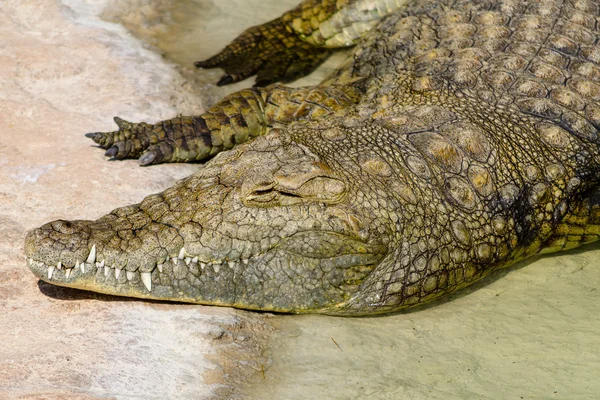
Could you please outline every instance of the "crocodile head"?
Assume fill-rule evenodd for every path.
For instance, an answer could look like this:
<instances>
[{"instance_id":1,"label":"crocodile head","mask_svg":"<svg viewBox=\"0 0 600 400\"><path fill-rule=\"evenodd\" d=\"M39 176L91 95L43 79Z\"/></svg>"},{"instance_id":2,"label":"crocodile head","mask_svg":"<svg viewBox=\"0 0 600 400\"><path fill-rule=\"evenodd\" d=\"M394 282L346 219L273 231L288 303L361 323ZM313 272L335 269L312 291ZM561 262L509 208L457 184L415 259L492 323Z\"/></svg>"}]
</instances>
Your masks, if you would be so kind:
<instances>
[{"instance_id":1,"label":"crocodile head","mask_svg":"<svg viewBox=\"0 0 600 400\"><path fill-rule=\"evenodd\" d=\"M349 179L352 173L332 156L328 158L314 149L309 139L304 144L274 132L228 152L221 153L196 173L161 193L146 197L140 204L119 208L95 221L54 221L30 232L26 238L25 248L29 267L39 279L53 284L115 295L284 312L334 312L345 304L387 253L386 232L390 230L376 216L377 202L368 202L371 187Z\"/></svg>"}]
</instances>

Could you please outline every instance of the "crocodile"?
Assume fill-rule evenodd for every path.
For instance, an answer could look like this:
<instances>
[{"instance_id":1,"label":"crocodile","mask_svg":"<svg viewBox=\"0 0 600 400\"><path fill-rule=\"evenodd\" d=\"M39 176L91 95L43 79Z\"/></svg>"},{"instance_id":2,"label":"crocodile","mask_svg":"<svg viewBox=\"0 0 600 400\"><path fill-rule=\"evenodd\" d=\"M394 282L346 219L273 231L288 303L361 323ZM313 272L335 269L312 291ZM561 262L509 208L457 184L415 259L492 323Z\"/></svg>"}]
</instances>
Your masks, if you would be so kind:
<instances>
[{"instance_id":1,"label":"crocodile","mask_svg":"<svg viewBox=\"0 0 600 400\"><path fill-rule=\"evenodd\" d=\"M291 313L319 313L354 316L389 313L430 302L465 287L498 270L535 255L571 249L600 238L600 2L580 0L308 0L273 21L248 29L216 56L196 64L199 68L222 68L225 72L218 85L226 85L256 75L256 85L229 95L199 116L182 116L156 123L132 123L116 117L118 131L87 133L113 159L138 158L142 166L168 162L202 162L198 171L162 192L148 196L141 203L119 208L95 221L55 221L29 232L24 243L28 266L38 278L51 284L122 296ZM351 55L321 84L296 88L283 85L311 72L332 53L348 47Z\"/></svg>"}]
</instances>

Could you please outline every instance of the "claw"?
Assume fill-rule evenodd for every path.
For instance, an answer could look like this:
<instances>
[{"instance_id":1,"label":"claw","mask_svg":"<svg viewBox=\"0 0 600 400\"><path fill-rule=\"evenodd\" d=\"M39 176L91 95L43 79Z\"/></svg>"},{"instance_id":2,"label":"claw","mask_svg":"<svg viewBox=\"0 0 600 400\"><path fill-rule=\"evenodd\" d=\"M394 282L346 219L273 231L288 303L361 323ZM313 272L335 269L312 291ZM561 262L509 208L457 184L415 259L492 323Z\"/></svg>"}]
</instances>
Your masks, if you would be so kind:
<instances>
[{"instance_id":1,"label":"claw","mask_svg":"<svg viewBox=\"0 0 600 400\"><path fill-rule=\"evenodd\" d=\"M105 153L105 156L110 157L115 157L118 153L119 150L117 146L112 146L112 147L108 149Z\"/></svg>"},{"instance_id":2,"label":"claw","mask_svg":"<svg viewBox=\"0 0 600 400\"><path fill-rule=\"evenodd\" d=\"M131 127L132 125L131 123L119 117L115 116L114 118L114 122L117 124L120 129L127 129Z\"/></svg>"},{"instance_id":3,"label":"claw","mask_svg":"<svg viewBox=\"0 0 600 400\"><path fill-rule=\"evenodd\" d=\"M99 135L101 134L97 132L93 132L95 133L87 133L86 132L85 137L89 138L94 139Z\"/></svg>"},{"instance_id":4,"label":"claw","mask_svg":"<svg viewBox=\"0 0 600 400\"><path fill-rule=\"evenodd\" d=\"M230 75L225 75L218 81L217 86L224 86L235 82L235 79Z\"/></svg>"},{"instance_id":5,"label":"claw","mask_svg":"<svg viewBox=\"0 0 600 400\"><path fill-rule=\"evenodd\" d=\"M144 154L139 158L140 165L144 166L152 164L153 162L156 158L156 153L152 152L148 152Z\"/></svg>"},{"instance_id":6,"label":"claw","mask_svg":"<svg viewBox=\"0 0 600 400\"><path fill-rule=\"evenodd\" d=\"M218 57L218 55L202 61L198 61L193 64L198 68L204 69L205 68L212 68L219 67L221 63L219 62L222 61L222 57Z\"/></svg>"}]
</instances>

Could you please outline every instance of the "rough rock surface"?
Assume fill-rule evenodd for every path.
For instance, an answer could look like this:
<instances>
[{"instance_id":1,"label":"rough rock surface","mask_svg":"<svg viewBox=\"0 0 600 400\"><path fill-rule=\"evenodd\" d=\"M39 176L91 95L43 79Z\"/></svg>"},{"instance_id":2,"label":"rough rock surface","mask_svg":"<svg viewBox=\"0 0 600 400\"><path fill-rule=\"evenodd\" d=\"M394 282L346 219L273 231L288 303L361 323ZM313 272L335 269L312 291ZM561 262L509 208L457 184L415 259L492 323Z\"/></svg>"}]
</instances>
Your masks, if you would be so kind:
<instances>
[{"instance_id":1,"label":"rough rock surface","mask_svg":"<svg viewBox=\"0 0 600 400\"><path fill-rule=\"evenodd\" d=\"M462 297L418 312L381 318L346 319L317 316L276 317L283 333L275 343L272 364L259 377L250 398L271 399L355 398L386 399L488 399L503 398L592 399L600 389L600 318L597 312L600 301L599 244L588 248L538 260ZM156 191L172 182L172 178L136 193L117 180L146 176L158 179L181 167L180 177L187 173L187 166L136 168L135 162L105 163L99 150L91 148L81 133L96 129L112 129L109 119L114 115L142 119L169 117L173 112L144 109L164 97L148 92L156 87L150 84L126 98L123 88L125 80L107 90L102 96L115 96L108 110L96 113L72 115L69 122L46 116L47 125L30 123L16 132L14 127L16 119L35 103L16 85L14 57L29 60L33 52L22 44L26 35L15 36L19 26L34 27L39 23L32 10L19 3L21 17L13 16L17 1L0 5L0 37L7 42L0 50L0 187L0 308L0 339L0 398L23 398L86 399L115 397L118 379L133 385L128 398L153 398L142 396L171 378L156 383L143 366L161 362L179 368L189 368L175 363L175 343L184 342L155 332L178 315L208 315L206 309L177 306L139 302L103 301L99 298L56 300L41 293L20 258L24 230L55 218L96 217L118 205L139 200L146 193ZM192 16L163 27L175 51L195 61L203 56L191 53L186 38L198 40L209 26L232 25L210 15ZM18 182L11 175L25 174L19 165L36 167L47 162L73 164L61 177L52 177L58 168L41 176L35 184ZM200 376L193 357L187 355L205 353L201 348L190 348L188 340L181 356L191 369L163 370L176 375L192 370L194 380ZM95 321L94 310L102 309L111 315L106 324L96 320L94 335L72 334ZM138 324L144 317L143 330L134 333L150 339L135 346L125 341L126 324L142 329ZM243 335L228 334L218 329L197 332L197 341L207 331L212 337L242 341ZM135 355L142 363L130 362L113 374L110 369L116 353L123 360ZM17 144L30 135L49 136L44 145L25 147ZM105 107L101 100L96 101L97 91L80 91L95 108ZM242 9L228 10L232 0L215 0L230 15L251 12ZM65 91L63 99L77 112L78 94ZM79 353L78 365L61 358L66 350ZM51 185L62 190L38 195L39 184ZM248 24L263 22L255 17L263 12L255 6ZM57 51L39 41L36 52ZM7 100L21 93L22 99L9 109ZM233 34L214 44L215 50L229 41ZM210 309L219 315L238 315L222 309ZM45 31L48 36L60 31L49 26ZM78 386L72 384L75 376L85 383ZM52 67L40 60L37 69ZM63 336L62 329L70 324L72 330ZM93 186L76 175L97 182ZM174 100L183 99L181 91ZM111 185L119 190L106 191ZM234 354L228 359L236 363Z\"/></svg>"},{"instance_id":2,"label":"rough rock surface","mask_svg":"<svg viewBox=\"0 0 600 400\"><path fill-rule=\"evenodd\" d=\"M194 165L171 165L148 169L140 168L135 161L108 163L99 150L89 146L84 132L112 129L112 115L151 121L174 116L177 112L196 113L203 110L198 96L173 68L130 36L123 27L101 21L97 16L102 10L103 2L56 1L8 1L0 4L0 185L0 399L143 399L232 397L237 386L261 368L262 338L267 328L262 316L225 309L132 301L59 288L37 282L26 268L22 251L23 239L27 230L58 217L90 219L99 217L119 205L139 201L146 195L164 189L196 169Z\"/></svg>"}]
</instances>

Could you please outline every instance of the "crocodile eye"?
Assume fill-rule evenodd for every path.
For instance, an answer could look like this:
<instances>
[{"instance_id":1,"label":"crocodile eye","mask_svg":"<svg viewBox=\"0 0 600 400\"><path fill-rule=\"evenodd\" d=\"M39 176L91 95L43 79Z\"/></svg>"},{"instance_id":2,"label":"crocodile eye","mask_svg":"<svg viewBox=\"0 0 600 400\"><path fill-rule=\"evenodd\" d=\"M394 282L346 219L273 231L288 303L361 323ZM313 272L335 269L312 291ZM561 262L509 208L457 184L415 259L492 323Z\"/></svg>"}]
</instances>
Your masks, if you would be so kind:
<instances>
[{"instance_id":1,"label":"crocodile eye","mask_svg":"<svg viewBox=\"0 0 600 400\"><path fill-rule=\"evenodd\" d=\"M274 187L269 188L258 188L247 194L243 201L247 204L245 205L262 207L297 204L303 201L302 196L296 193L288 192L280 190Z\"/></svg>"},{"instance_id":2,"label":"crocodile eye","mask_svg":"<svg viewBox=\"0 0 600 400\"><path fill-rule=\"evenodd\" d=\"M261 207L284 206L316 202L331 204L341 202L347 193L347 186L344 181L336 177L328 166L319 162L309 162L305 163L293 163L281 166L273 173L249 174L241 185L241 198L243 203L248 206Z\"/></svg>"},{"instance_id":3,"label":"crocodile eye","mask_svg":"<svg viewBox=\"0 0 600 400\"><path fill-rule=\"evenodd\" d=\"M286 185L277 181L277 178L269 184L264 186L258 186L246 194L243 200L246 205L251 206L265 207L270 206L284 206L310 202L335 203L341 201L346 192L346 187L343 182L333 178L325 177L314 177L305 182L297 188L286 187Z\"/></svg>"},{"instance_id":4,"label":"crocodile eye","mask_svg":"<svg viewBox=\"0 0 600 400\"><path fill-rule=\"evenodd\" d=\"M259 205L269 205L277 201L278 197L278 192L272 187L268 188L259 188L254 190L248 194L245 198L245 202L250 204Z\"/></svg>"}]
</instances>

